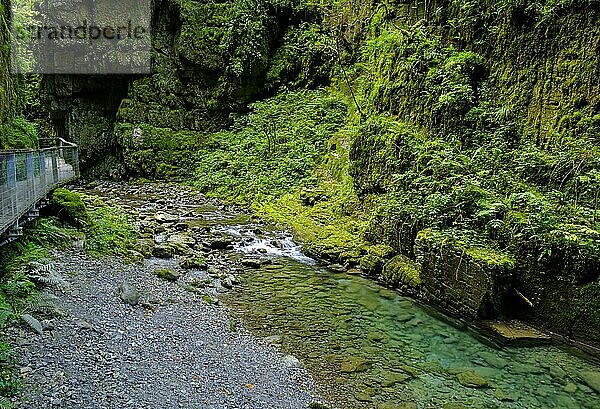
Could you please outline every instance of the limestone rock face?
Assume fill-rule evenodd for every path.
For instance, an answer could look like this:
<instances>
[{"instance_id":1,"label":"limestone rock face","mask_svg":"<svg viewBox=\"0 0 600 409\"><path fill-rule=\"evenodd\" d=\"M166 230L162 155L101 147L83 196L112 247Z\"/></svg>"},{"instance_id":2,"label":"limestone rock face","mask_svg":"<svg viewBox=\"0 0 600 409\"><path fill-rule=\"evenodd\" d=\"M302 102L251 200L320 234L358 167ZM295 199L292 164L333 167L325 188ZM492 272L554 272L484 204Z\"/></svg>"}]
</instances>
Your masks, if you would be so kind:
<instances>
[{"instance_id":1,"label":"limestone rock face","mask_svg":"<svg viewBox=\"0 0 600 409\"><path fill-rule=\"evenodd\" d=\"M418 233L415 245L415 252L420 268L419 274L423 292L426 298L437 304L446 306L452 312L466 318L473 319L481 318L485 312L497 310L501 310L500 301L507 290L506 285L510 280L515 261L508 256L484 247L476 248L470 246L456 238L443 232L428 229Z\"/></svg>"}]
</instances>

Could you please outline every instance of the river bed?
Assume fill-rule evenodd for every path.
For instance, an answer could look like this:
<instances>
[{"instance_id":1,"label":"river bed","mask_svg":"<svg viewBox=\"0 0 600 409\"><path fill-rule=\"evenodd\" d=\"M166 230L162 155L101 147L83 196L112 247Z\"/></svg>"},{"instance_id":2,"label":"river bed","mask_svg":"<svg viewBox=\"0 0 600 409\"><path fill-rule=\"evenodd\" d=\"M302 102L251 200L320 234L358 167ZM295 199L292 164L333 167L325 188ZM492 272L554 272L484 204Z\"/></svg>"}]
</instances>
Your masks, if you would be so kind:
<instances>
[{"instance_id":1,"label":"river bed","mask_svg":"<svg viewBox=\"0 0 600 409\"><path fill-rule=\"evenodd\" d=\"M256 334L281 344L282 349L294 355L304 363L318 383L324 396L344 408L458 407L473 408L600 408L600 395L590 387L600 376L599 368L589 361L555 346L517 347L502 348L485 341L469 330L450 323L416 302L359 275L328 270L303 254L287 233L272 231L258 235L247 225L213 227L238 238L237 252L270 258L271 263L246 273L236 290L223 297L224 302L238 313L247 327Z\"/></svg>"}]
</instances>

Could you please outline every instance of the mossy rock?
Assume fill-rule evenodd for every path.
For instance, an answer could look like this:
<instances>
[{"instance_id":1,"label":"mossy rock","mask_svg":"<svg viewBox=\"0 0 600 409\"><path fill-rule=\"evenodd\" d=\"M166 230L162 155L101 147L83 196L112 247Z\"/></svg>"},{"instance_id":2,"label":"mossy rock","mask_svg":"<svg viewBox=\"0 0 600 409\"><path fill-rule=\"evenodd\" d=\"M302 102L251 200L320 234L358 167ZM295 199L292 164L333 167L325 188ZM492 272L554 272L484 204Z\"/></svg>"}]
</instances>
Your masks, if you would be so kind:
<instances>
[{"instance_id":1,"label":"mossy rock","mask_svg":"<svg viewBox=\"0 0 600 409\"><path fill-rule=\"evenodd\" d=\"M158 269L154 271L154 274L158 277L164 280L171 282L175 282L180 276L180 274L170 269Z\"/></svg>"},{"instance_id":2,"label":"mossy rock","mask_svg":"<svg viewBox=\"0 0 600 409\"><path fill-rule=\"evenodd\" d=\"M382 276L383 281L389 285L393 286L417 288L421 283L419 270L419 266L414 261L403 255L397 255L387 262L383 267Z\"/></svg>"},{"instance_id":3,"label":"mossy rock","mask_svg":"<svg viewBox=\"0 0 600 409\"><path fill-rule=\"evenodd\" d=\"M85 204L82 198L79 194L63 188L58 188L53 191L51 197L51 211L57 215L60 219L78 227L82 227L86 225L91 221Z\"/></svg>"},{"instance_id":4,"label":"mossy rock","mask_svg":"<svg viewBox=\"0 0 600 409\"><path fill-rule=\"evenodd\" d=\"M419 232L415 244L415 253L417 262L420 266L421 288L429 300L445 306L454 313L469 318L478 318L502 310L502 303L508 293L512 291L512 276L516 261L508 254L496 250L488 243L481 239L473 232L450 229L442 231L426 229Z\"/></svg>"},{"instance_id":5,"label":"mossy rock","mask_svg":"<svg viewBox=\"0 0 600 409\"><path fill-rule=\"evenodd\" d=\"M475 388L485 388L490 386L489 381L485 378L470 370L462 372L457 374L457 378L460 384L466 387Z\"/></svg>"},{"instance_id":6,"label":"mossy rock","mask_svg":"<svg viewBox=\"0 0 600 409\"><path fill-rule=\"evenodd\" d=\"M346 373L364 372L370 368L371 364L369 361L364 358L360 357L354 357L350 356L345 358L343 362L341 363L340 368L341 372Z\"/></svg>"},{"instance_id":7,"label":"mossy rock","mask_svg":"<svg viewBox=\"0 0 600 409\"><path fill-rule=\"evenodd\" d=\"M197 256L195 257L185 257L180 260L179 264L182 268L187 269L206 269L208 266L206 260L206 258L202 256Z\"/></svg>"},{"instance_id":8,"label":"mossy rock","mask_svg":"<svg viewBox=\"0 0 600 409\"><path fill-rule=\"evenodd\" d=\"M167 259L172 258L174 254L174 250L171 246L163 245L158 245L153 248L152 253L153 256L158 258Z\"/></svg>"},{"instance_id":9,"label":"mossy rock","mask_svg":"<svg viewBox=\"0 0 600 409\"><path fill-rule=\"evenodd\" d=\"M143 239L138 239L138 245L140 253L146 258L150 257L152 256L155 245L155 243L153 239L149 239L145 238Z\"/></svg>"}]
</instances>

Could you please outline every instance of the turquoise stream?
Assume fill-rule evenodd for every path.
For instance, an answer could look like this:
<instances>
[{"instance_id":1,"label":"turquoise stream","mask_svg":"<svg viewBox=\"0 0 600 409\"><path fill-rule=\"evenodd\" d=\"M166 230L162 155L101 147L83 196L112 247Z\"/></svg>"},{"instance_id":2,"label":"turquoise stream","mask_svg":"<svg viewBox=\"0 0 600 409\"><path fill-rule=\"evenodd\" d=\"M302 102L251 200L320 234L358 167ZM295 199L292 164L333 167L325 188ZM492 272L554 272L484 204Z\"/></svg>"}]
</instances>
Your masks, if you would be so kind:
<instances>
[{"instance_id":1,"label":"turquoise stream","mask_svg":"<svg viewBox=\"0 0 600 409\"><path fill-rule=\"evenodd\" d=\"M289 255L300 260L286 257L286 253L269 247L273 239L245 238L246 246L237 250L273 256L273 264L247 272L240 287L223 301L234 309L248 328L259 336L280 336L282 350L299 358L314 377L323 396L341 408L460 408L600 408L600 394L589 386L600 388L600 369L591 362L555 346L497 348L466 329L451 324L417 303L364 277L331 271L306 262L294 250ZM242 227L237 234L244 235Z\"/></svg>"}]
</instances>

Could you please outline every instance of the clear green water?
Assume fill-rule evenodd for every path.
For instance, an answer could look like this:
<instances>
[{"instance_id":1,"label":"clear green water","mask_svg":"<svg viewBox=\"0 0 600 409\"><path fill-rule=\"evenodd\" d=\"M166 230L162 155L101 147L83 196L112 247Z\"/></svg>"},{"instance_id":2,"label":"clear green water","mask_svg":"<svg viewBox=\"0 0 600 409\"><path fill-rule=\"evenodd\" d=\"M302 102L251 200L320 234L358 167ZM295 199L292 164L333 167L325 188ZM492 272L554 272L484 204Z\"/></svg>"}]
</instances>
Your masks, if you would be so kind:
<instances>
[{"instance_id":1,"label":"clear green water","mask_svg":"<svg viewBox=\"0 0 600 409\"><path fill-rule=\"evenodd\" d=\"M248 328L260 336L282 336L282 349L300 359L313 375L323 395L342 408L382 408L415 407L518 408L600 408L600 395L588 386L581 375L600 376L600 369L592 363L553 346L498 349L481 341L469 331L464 331L433 315L413 301L360 276L332 272L285 258L277 258L276 265L246 272L242 286L223 300L236 310ZM465 386L467 374L474 372L485 385L479 388Z\"/></svg>"}]
</instances>

